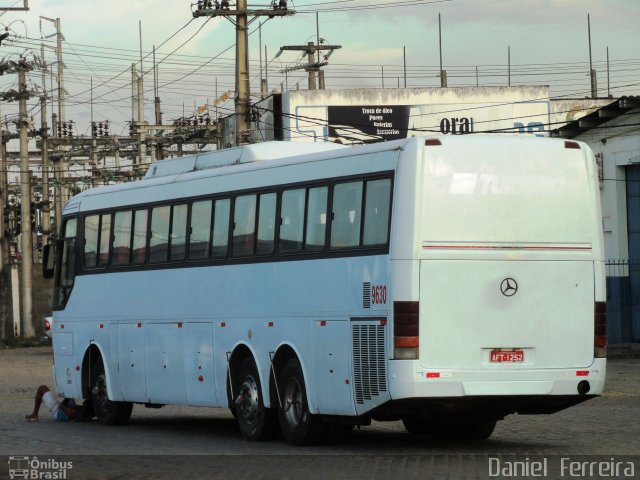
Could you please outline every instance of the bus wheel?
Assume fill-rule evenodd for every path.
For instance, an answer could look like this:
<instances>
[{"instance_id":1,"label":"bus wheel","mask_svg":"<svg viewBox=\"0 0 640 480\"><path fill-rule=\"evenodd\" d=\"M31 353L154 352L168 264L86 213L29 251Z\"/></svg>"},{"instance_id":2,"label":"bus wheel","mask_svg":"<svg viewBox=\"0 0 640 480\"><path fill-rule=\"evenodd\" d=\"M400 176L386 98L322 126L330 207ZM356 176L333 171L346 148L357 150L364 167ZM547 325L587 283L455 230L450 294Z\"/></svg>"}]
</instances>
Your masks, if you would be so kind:
<instances>
[{"instance_id":1,"label":"bus wheel","mask_svg":"<svg viewBox=\"0 0 640 480\"><path fill-rule=\"evenodd\" d=\"M302 369L298 360L294 358L289 360L280 374L279 387L282 404L278 410L281 429L287 443L298 446L319 443L323 439L325 432L325 426L320 417L309 412L306 390Z\"/></svg>"},{"instance_id":2,"label":"bus wheel","mask_svg":"<svg viewBox=\"0 0 640 480\"><path fill-rule=\"evenodd\" d=\"M414 417L403 417L402 422L404 426L408 433L416 435L420 435L429 434L430 430L431 423L427 420L422 418Z\"/></svg>"},{"instance_id":3,"label":"bus wheel","mask_svg":"<svg viewBox=\"0 0 640 480\"><path fill-rule=\"evenodd\" d=\"M234 395L236 395L235 404L236 417L241 433L245 439L253 441L267 440L274 437L277 429L277 418L274 410L266 408L263 403L261 385L256 365L254 359L249 357L242 362L237 372Z\"/></svg>"},{"instance_id":4,"label":"bus wheel","mask_svg":"<svg viewBox=\"0 0 640 480\"><path fill-rule=\"evenodd\" d=\"M133 406L132 402L121 402L109 400L108 396L105 371L102 358L99 358L97 362L95 363L91 373L91 395L93 407L99 423L106 425L112 425L125 424L129 419L131 415Z\"/></svg>"},{"instance_id":5,"label":"bus wheel","mask_svg":"<svg viewBox=\"0 0 640 480\"><path fill-rule=\"evenodd\" d=\"M494 420L488 420L470 419L452 422L435 422L424 419L413 417L404 417L402 420L405 427L409 433L416 434L426 434L435 439L442 440L483 440L489 438L493 432L497 422Z\"/></svg>"}]
</instances>

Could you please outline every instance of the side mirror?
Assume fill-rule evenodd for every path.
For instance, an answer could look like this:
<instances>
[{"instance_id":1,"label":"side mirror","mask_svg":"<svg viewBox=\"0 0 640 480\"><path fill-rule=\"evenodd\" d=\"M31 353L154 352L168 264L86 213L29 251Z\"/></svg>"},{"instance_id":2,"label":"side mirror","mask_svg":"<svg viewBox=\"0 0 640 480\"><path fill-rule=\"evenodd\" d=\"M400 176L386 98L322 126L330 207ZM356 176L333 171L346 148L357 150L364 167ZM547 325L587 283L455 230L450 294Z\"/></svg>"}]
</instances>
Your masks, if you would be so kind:
<instances>
[{"instance_id":1,"label":"side mirror","mask_svg":"<svg viewBox=\"0 0 640 480\"><path fill-rule=\"evenodd\" d=\"M47 244L43 246L43 278L47 279L51 279L54 275L55 259L55 248L54 244Z\"/></svg>"}]
</instances>

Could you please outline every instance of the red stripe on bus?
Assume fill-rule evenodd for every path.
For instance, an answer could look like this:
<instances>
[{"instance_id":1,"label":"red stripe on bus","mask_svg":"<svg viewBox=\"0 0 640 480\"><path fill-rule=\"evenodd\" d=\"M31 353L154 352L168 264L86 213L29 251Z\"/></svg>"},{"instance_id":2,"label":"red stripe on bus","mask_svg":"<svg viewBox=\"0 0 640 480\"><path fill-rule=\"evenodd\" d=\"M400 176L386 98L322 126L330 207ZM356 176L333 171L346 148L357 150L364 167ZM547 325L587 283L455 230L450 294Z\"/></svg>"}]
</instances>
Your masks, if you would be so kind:
<instances>
[{"instance_id":1,"label":"red stripe on bus","mask_svg":"<svg viewBox=\"0 0 640 480\"><path fill-rule=\"evenodd\" d=\"M486 246L464 245L424 245L422 249L470 249L493 250L501 250L505 249L518 250L573 250L588 251L592 250L592 247L571 247L549 246Z\"/></svg>"}]
</instances>

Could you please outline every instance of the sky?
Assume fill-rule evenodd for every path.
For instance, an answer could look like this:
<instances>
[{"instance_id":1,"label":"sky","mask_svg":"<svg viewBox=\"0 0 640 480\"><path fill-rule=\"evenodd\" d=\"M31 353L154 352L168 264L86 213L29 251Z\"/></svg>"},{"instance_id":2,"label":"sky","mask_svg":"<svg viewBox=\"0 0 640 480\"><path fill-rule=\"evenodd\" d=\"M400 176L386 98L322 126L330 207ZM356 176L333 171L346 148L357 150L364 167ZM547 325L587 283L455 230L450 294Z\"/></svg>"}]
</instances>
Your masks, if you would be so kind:
<instances>
[{"instance_id":1,"label":"sky","mask_svg":"<svg viewBox=\"0 0 640 480\"><path fill-rule=\"evenodd\" d=\"M438 15L441 19L443 68L447 70L449 86L508 85L508 53L510 49L512 85L550 85L553 97L584 97L589 95L589 51L587 18L590 14L593 63L598 75L599 96L640 95L640 1L634 0L381 0L289 1L289 9L298 12L285 18L259 18L250 24L250 72L252 95L259 90L260 53L268 66L269 89L308 87L304 70L291 71L286 78L281 70L301 64L300 52L285 52L275 58L282 45L303 45L316 39L318 33L325 43L343 46L330 55L326 69L326 88L402 87L405 51L408 87L439 86ZM28 60L41 59L41 38L48 47L55 46L53 22L40 17L59 18L63 35L64 83L67 91L66 118L76 121L78 134L88 134L93 95L93 118L97 121L110 120L113 134L126 134L131 114L131 63L140 61L140 26L145 76L146 117L152 118L153 79L151 49L157 48L159 90L165 122L192 114L200 104L212 106L216 97L234 89L235 27L224 18L192 18L193 5L187 0L113 0L105 3L82 0L29 0L29 12L5 12L0 17L0 27L11 34L0 47L5 62L24 56ZM42 71L36 70L28 76L33 89L42 90ZM3 92L18 85L16 76L7 74L0 81ZM9 116L18 109L16 104L2 104L2 116ZM269 8L270 0L249 1L249 8ZM0 7L22 6L24 0L0 0ZM44 61L49 63L56 61L51 48L45 48ZM230 114L233 104L228 101L218 112ZM30 100L32 114L38 116L36 100ZM609 50L610 77L607 83L607 46ZM47 90L56 83L46 76Z\"/></svg>"}]
</instances>

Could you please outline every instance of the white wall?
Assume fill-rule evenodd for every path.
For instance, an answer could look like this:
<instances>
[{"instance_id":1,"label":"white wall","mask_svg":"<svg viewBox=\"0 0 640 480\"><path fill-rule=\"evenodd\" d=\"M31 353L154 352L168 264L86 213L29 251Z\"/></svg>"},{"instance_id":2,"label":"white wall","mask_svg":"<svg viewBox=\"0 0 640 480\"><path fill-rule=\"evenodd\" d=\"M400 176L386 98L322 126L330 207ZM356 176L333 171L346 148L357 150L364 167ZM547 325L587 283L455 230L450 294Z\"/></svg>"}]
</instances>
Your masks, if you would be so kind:
<instances>
[{"instance_id":1,"label":"white wall","mask_svg":"<svg viewBox=\"0 0 640 480\"><path fill-rule=\"evenodd\" d=\"M491 130L513 129L517 123L524 132L544 134L540 130L550 123L549 87L462 87L457 88L364 89L342 90L304 90L284 92L282 101L284 134L286 140L307 141L325 141L329 138L328 124L330 107L351 106L408 107L409 123L401 128L402 136L429 135L452 132L454 122L459 126L465 121L474 128L470 133ZM383 117L380 122L387 123L394 121L393 114L386 116L383 111L378 113ZM449 132L442 131L448 124ZM373 131L372 138L379 132Z\"/></svg>"}]
</instances>

